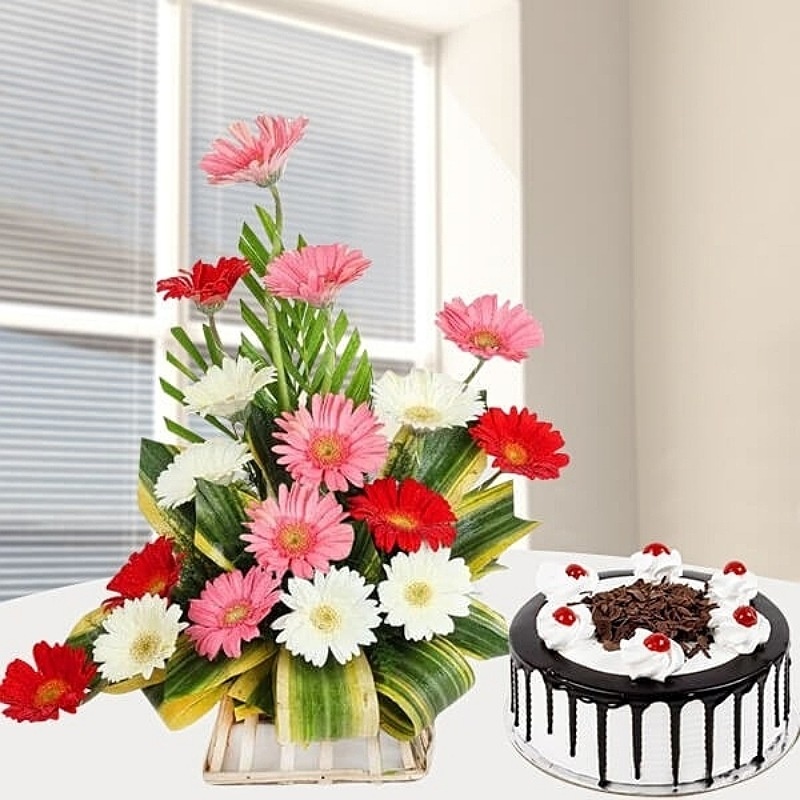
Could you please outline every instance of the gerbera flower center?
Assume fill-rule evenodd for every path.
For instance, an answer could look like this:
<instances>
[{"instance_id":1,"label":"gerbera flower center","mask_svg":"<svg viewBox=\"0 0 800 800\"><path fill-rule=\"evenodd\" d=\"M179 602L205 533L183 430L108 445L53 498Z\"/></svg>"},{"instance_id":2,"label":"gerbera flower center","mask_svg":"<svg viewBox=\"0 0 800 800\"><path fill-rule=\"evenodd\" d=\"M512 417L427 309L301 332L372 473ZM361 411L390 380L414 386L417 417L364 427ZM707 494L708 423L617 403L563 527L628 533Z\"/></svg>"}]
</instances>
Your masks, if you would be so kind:
<instances>
[{"instance_id":1,"label":"gerbera flower center","mask_svg":"<svg viewBox=\"0 0 800 800\"><path fill-rule=\"evenodd\" d=\"M397 511L387 513L385 518L387 522L396 527L405 530L415 530L418 526L418 521L416 517L408 512Z\"/></svg>"},{"instance_id":2,"label":"gerbera flower center","mask_svg":"<svg viewBox=\"0 0 800 800\"><path fill-rule=\"evenodd\" d=\"M161 595L166 589L168 585L167 579L162 575L158 576L154 576L147 587L147 593L154 595Z\"/></svg>"},{"instance_id":3,"label":"gerbera flower center","mask_svg":"<svg viewBox=\"0 0 800 800\"><path fill-rule=\"evenodd\" d=\"M277 540L280 546L286 553L295 554L302 554L308 551L311 540L311 531L308 524L301 522L292 522L284 525L277 531Z\"/></svg>"},{"instance_id":4,"label":"gerbera flower center","mask_svg":"<svg viewBox=\"0 0 800 800\"><path fill-rule=\"evenodd\" d=\"M68 683L60 678L53 678L44 682L37 688L33 701L33 705L39 708L52 705L58 701L69 689Z\"/></svg>"},{"instance_id":5,"label":"gerbera flower center","mask_svg":"<svg viewBox=\"0 0 800 800\"><path fill-rule=\"evenodd\" d=\"M410 605L418 607L424 607L428 605L433 595L433 590L430 584L424 581L413 581L405 587L403 595L405 599Z\"/></svg>"},{"instance_id":6,"label":"gerbera flower center","mask_svg":"<svg viewBox=\"0 0 800 800\"><path fill-rule=\"evenodd\" d=\"M507 442L503 448L503 454L506 460L511 464L515 466L519 466L525 464L528 459L528 452L524 446L516 442Z\"/></svg>"},{"instance_id":7,"label":"gerbera flower center","mask_svg":"<svg viewBox=\"0 0 800 800\"><path fill-rule=\"evenodd\" d=\"M482 349L495 349L500 347L502 343L502 340L495 331L483 329L485 330L478 330L473 333L471 339L474 345Z\"/></svg>"},{"instance_id":8,"label":"gerbera flower center","mask_svg":"<svg viewBox=\"0 0 800 800\"><path fill-rule=\"evenodd\" d=\"M346 453L346 449L344 441L342 437L335 433L319 434L311 443L310 447L311 455L319 465L325 467L338 466L344 461Z\"/></svg>"},{"instance_id":9,"label":"gerbera flower center","mask_svg":"<svg viewBox=\"0 0 800 800\"><path fill-rule=\"evenodd\" d=\"M222 620L224 626L232 626L238 624L248 617L251 610L250 604L244 601L242 601L226 608Z\"/></svg>"},{"instance_id":10,"label":"gerbera flower center","mask_svg":"<svg viewBox=\"0 0 800 800\"><path fill-rule=\"evenodd\" d=\"M313 626L322 633L330 633L338 629L341 623L341 618L337 609L327 604L322 604L315 607L310 614L310 620Z\"/></svg>"},{"instance_id":11,"label":"gerbera flower center","mask_svg":"<svg viewBox=\"0 0 800 800\"><path fill-rule=\"evenodd\" d=\"M414 405L405 409L404 415L407 420L413 423L420 424L433 424L439 422L442 415L436 408L424 405Z\"/></svg>"},{"instance_id":12,"label":"gerbera flower center","mask_svg":"<svg viewBox=\"0 0 800 800\"><path fill-rule=\"evenodd\" d=\"M131 643L129 652L133 662L143 664L148 663L153 660L158 653L160 645L160 638L155 632L149 631L143 631Z\"/></svg>"}]
</instances>

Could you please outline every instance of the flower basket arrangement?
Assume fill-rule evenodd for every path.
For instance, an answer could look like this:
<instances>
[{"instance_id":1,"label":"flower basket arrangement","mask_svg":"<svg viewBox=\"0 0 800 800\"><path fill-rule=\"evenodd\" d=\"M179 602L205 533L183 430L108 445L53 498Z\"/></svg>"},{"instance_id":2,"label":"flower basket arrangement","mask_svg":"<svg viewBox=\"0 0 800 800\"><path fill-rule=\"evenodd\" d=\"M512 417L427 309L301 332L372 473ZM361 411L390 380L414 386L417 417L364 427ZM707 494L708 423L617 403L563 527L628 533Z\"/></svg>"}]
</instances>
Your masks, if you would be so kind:
<instances>
[{"instance_id":1,"label":"flower basket arrangement","mask_svg":"<svg viewBox=\"0 0 800 800\"><path fill-rule=\"evenodd\" d=\"M222 768L231 731L239 723L247 733L239 748L250 752L246 779L257 778L258 725L267 725L282 753L278 776L293 768L293 752L321 744L320 765L303 773L318 781L331 776L331 743L362 738L375 743L387 738L402 745L399 769L384 771L370 755L367 771L345 772L345 778L423 775L436 716L467 692L475 681L470 661L507 655L507 621L473 593L475 583L502 566L497 558L538 524L514 515L512 475L552 480L569 461L560 432L525 408L494 408L474 379L492 357L521 362L542 340L541 325L523 308L485 294L469 304L458 298L444 304L435 321L445 339L475 357L475 368L462 380L423 369L376 375L357 331L337 304L338 290L363 275L371 263L363 253L340 243L286 245L279 185L289 154L305 135L308 119L258 116L255 134L244 121L230 125L231 139L218 138L200 164L212 184L253 182L269 193L271 207L255 206L259 232L243 223L239 255L195 266L157 284L165 299L193 303L205 316L201 345L179 326L166 360L182 379L160 382L164 391L206 425L191 427L166 419L173 441L141 440L137 502L154 535L108 582L109 597L77 621L62 643L35 643L32 664L18 658L8 665L0 687L4 715L19 721L53 720L102 694L142 691L169 729L181 729L217 708L218 720L206 765L208 779L236 780ZM249 294L239 303L244 332L235 353L227 351L217 332L216 316L240 282Z\"/></svg>"}]
</instances>

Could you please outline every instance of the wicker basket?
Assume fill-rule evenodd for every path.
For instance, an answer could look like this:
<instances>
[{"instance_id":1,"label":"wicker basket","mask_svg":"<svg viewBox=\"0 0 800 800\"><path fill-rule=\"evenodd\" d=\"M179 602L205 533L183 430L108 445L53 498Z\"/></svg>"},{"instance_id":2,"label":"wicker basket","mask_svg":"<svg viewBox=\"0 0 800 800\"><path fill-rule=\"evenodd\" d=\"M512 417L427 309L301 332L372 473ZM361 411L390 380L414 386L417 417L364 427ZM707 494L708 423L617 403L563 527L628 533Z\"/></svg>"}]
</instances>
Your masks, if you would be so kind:
<instances>
[{"instance_id":1,"label":"wicker basket","mask_svg":"<svg viewBox=\"0 0 800 800\"><path fill-rule=\"evenodd\" d=\"M232 701L225 699L220 704L203 769L203 778L211 784L269 784L362 782L375 783L416 780L428 773L434 733L428 728L412 741L401 742L383 733L367 738L314 742L307 746L278 744L273 725L255 716L239 721L234 718Z\"/></svg>"}]
</instances>

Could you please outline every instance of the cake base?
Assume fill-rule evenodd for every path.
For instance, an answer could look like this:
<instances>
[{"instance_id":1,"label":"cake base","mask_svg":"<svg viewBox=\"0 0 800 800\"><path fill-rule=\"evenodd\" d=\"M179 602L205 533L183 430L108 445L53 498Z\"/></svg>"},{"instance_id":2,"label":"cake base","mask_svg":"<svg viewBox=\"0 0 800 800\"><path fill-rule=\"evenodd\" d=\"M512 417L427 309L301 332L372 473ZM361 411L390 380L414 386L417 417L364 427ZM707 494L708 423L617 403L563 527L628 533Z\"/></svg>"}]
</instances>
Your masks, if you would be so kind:
<instances>
[{"instance_id":1,"label":"cake base","mask_svg":"<svg viewBox=\"0 0 800 800\"><path fill-rule=\"evenodd\" d=\"M772 746L765 750L763 762L757 763L751 762L714 778L712 783L701 780L681 784L647 785L610 782L603 786L598 785L597 780L571 771L546 759L520 735L514 724L513 714L508 714L506 727L509 738L516 750L529 762L544 772L563 781L602 793L641 796L677 796L704 793L736 784L760 774L777 762L789 751L798 738L800 731L800 713L796 707L791 710L787 721L785 734L775 741Z\"/></svg>"}]
</instances>

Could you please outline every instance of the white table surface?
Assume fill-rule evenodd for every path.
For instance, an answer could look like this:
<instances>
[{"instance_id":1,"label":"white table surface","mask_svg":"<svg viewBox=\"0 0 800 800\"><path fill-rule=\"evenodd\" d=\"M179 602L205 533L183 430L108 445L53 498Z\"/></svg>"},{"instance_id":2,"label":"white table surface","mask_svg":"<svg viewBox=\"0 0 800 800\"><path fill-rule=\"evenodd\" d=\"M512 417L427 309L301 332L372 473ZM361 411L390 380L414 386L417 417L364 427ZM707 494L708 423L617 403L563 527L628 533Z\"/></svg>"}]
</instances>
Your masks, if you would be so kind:
<instances>
[{"instance_id":1,"label":"white table surface","mask_svg":"<svg viewBox=\"0 0 800 800\"><path fill-rule=\"evenodd\" d=\"M144 800L180 799L239 800L268 796L274 800L357 800L376 797L441 800L459 791L471 797L489 798L498 791L548 800L613 797L604 792L573 786L542 772L519 755L509 741L506 730L508 663L505 657L475 664L476 686L437 718L430 770L421 780L403 783L307 785L210 785L202 779L202 766L216 713L212 712L184 731L169 732L140 692L117 696L101 694L79 709L76 715L62 714L58 721L20 724L0 715L0 797L11 799L67 797L88 800L118 798ZM0 676L14 657L30 661L32 647L37 641L61 642L75 621L108 595L104 581L94 581L0 603ZM511 550L500 559L508 568L477 583L484 600L509 618L535 593L534 576L539 562L567 558L561 553ZM800 779L800 743L775 764L752 779L707 793L722 799L795 796ZM782 608L793 631L800 631L800 584L760 578L760 590ZM600 570L628 566L627 559L583 554L577 559ZM797 704L800 682L795 668L793 704ZM797 646L793 646L794 664L800 665Z\"/></svg>"}]
</instances>

